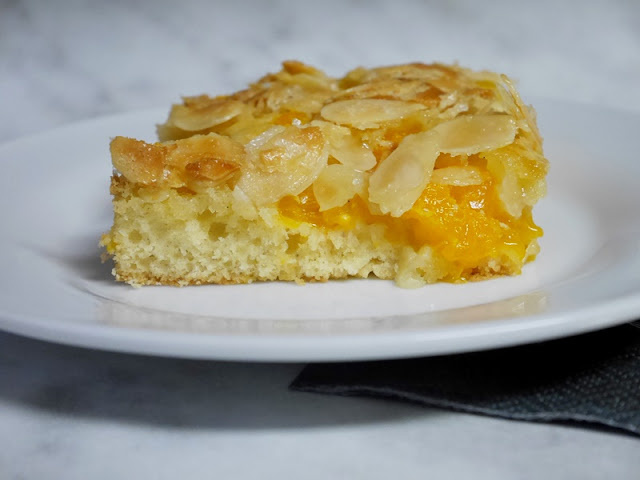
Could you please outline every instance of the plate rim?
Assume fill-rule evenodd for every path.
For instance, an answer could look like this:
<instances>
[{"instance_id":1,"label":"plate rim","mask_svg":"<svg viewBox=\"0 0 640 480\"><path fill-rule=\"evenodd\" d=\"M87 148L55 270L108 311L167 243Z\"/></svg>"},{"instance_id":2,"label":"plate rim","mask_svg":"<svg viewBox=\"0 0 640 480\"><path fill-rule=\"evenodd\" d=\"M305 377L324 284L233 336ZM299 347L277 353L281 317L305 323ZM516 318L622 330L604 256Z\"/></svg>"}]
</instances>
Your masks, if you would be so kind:
<instances>
[{"instance_id":1,"label":"plate rim","mask_svg":"<svg viewBox=\"0 0 640 480\"><path fill-rule=\"evenodd\" d=\"M622 295L587 307L558 313L515 316L483 321L479 324L432 326L425 330L405 330L359 333L342 332L331 338L332 345L349 344L349 352L328 350L309 351L307 345L327 336L308 336L296 334L232 334L206 333L127 327L117 325L48 322L46 317L6 313L0 306L0 330L36 339L79 347L99 349L126 353L212 360L284 362L331 361L349 361L400 358L456 353L506 347L588 332L632 321L640 314L640 292ZM0 158L6 152L46 137L61 135L79 128L98 128L117 120L156 116L160 118L167 111L159 106L132 111L116 113L84 119L41 132L31 133L0 144ZM594 110L605 110L613 114L640 118L637 112L596 105L552 99L539 99L535 102L554 106ZM371 343L372 339L386 347L386 355L362 351L362 342ZM433 345L456 336L459 344L456 348ZM256 342L257 348L248 352L238 346ZM398 354L398 343L408 344L412 348ZM490 331L499 327L502 338L496 341L496 332ZM490 338L494 341L473 343L468 339L485 340ZM287 343L288 352L282 352L283 342ZM197 345L196 350L190 350L187 344ZM414 316L428 315L433 312L425 312ZM87 295L96 296L91 292L83 292ZM570 333L565 330L570 325Z\"/></svg>"},{"instance_id":2,"label":"plate rim","mask_svg":"<svg viewBox=\"0 0 640 480\"><path fill-rule=\"evenodd\" d=\"M97 324L51 323L39 316L8 316L0 311L0 330L29 338L82 348L96 349L122 353L205 360L296 363L307 362L363 361L408 358L463 353L510 347L578 335L636 321L640 305L640 293L629 293L622 296L585 307L554 314L536 314L488 320L470 327L466 325L433 326L426 330L404 330L380 332L341 333L337 336L325 335L310 336L302 334L231 334L190 332ZM309 351L309 344L317 343L320 339L330 339L332 344L341 347L338 351ZM385 349L385 353L370 352L372 341ZM456 339L457 345L453 348L441 342ZM400 344L409 347L400 355L397 350ZM248 353L245 349L248 342L256 349ZM500 340L495 342L495 328L500 330ZM283 342L287 343L288 350L283 353ZM408 316L430 315L430 312ZM570 333L565 332L568 325L572 327ZM431 347L425 354L425 346ZM351 350L345 352L347 345Z\"/></svg>"}]
</instances>

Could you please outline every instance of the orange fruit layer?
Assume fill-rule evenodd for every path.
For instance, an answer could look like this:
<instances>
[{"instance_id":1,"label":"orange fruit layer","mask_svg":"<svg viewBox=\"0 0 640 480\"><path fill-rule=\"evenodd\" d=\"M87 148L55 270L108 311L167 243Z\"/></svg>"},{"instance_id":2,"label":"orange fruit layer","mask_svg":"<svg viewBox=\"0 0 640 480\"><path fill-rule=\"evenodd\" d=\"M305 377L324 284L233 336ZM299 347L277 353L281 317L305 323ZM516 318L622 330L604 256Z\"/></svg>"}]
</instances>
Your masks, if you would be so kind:
<instances>
[{"instance_id":1,"label":"orange fruit layer","mask_svg":"<svg viewBox=\"0 0 640 480\"><path fill-rule=\"evenodd\" d=\"M412 208L397 219L387 215L372 215L364 201L357 195L344 206L321 212L310 188L296 196L288 196L281 199L278 206L283 221L304 222L330 229L350 230L359 222L387 225L387 239L397 244L409 245L417 250L427 244L452 264L449 280L454 281L462 279L480 264L490 258L508 259L519 269L526 260L526 251L529 244L542 235L542 229L533 222L530 208L525 208L520 218L513 218L504 211L492 180L487 174L482 185L458 186L429 184ZM448 165L447 158L443 158L441 164Z\"/></svg>"}]
</instances>

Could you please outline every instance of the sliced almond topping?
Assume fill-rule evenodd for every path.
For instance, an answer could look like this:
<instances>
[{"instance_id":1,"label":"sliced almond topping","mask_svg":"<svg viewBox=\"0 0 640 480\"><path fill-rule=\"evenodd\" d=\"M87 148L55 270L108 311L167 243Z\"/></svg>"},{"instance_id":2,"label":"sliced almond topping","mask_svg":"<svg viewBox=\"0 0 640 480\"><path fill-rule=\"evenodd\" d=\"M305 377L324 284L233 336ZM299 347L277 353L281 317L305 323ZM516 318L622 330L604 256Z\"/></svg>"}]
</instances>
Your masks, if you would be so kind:
<instances>
[{"instance_id":1,"label":"sliced almond topping","mask_svg":"<svg viewBox=\"0 0 640 480\"><path fill-rule=\"evenodd\" d=\"M525 105L521 99L510 78L505 75L501 75L501 79L506 86L519 112L524 119L528 129L530 129L536 141L536 145L540 150L542 147L542 138L538 129L536 119L536 113L533 107Z\"/></svg>"},{"instance_id":2,"label":"sliced almond topping","mask_svg":"<svg viewBox=\"0 0 640 480\"><path fill-rule=\"evenodd\" d=\"M375 81L361 84L348 88L338 94L338 98L342 100L351 99L386 99L391 100L414 101L430 106L437 105L440 91L423 82L425 81L410 79L406 80L386 79L381 79Z\"/></svg>"},{"instance_id":3,"label":"sliced almond topping","mask_svg":"<svg viewBox=\"0 0 640 480\"><path fill-rule=\"evenodd\" d=\"M243 171L237 186L258 206L274 203L286 195L297 195L311 185L317 178L327 162L328 156L324 138L318 127L299 128L294 126L286 127L274 127L253 140L247 147L249 158L248 166Z\"/></svg>"},{"instance_id":4,"label":"sliced almond topping","mask_svg":"<svg viewBox=\"0 0 640 480\"><path fill-rule=\"evenodd\" d=\"M282 62L283 69L287 72L291 74L298 74L302 73L307 74L320 76L324 76L324 73L318 69L312 66L296 60L286 60Z\"/></svg>"},{"instance_id":5,"label":"sliced almond topping","mask_svg":"<svg viewBox=\"0 0 640 480\"><path fill-rule=\"evenodd\" d=\"M338 142L329 144L329 153L341 163L351 168L362 172L372 169L376 164L376 159L374 154L367 146L360 142L355 138L349 135L344 137Z\"/></svg>"},{"instance_id":6,"label":"sliced almond topping","mask_svg":"<svg viewBox=\"0 0 640 480\"><path fill-rule=\"evenodd\" d=\"M205 183L206 186L211 187L217 186L231 181L238 177L240 170L239 165L226 162L222 160L213 158L214 159L205 159L190 163L185 166L185 171L189 180L199 183Z\"/></svg>"},{"instance_id":7,"label":"sliced almond topping","mask_svg":"<svg viewBox=\"0 0 640 480\"><path fill-rule=\"evenodd\" d=\"M511 215L517 218L522 214L522 210L527 206L532 206L532 199L541 198L546 192L546 185L544 178L548 167L547 160L539 154L535 153L531 147L527 148L520 144L514 144L479 155L487 160L487 168L495 179L500 179L496 185L499 196L506 211ZM535 142L535 138L527 138L527 142Z\"/></svg>"},{"instance_id":8,"label":"sliced almond topping","mask_svg":"<svg viewBox=\"0 0 640 480\"><path fill-rule=\"evenodd\" d=\"M234 100L223 98L211 98L205 96L201 97L194 97L185 99L185 105L174 105L172 109L167 123L183 130L192 132L201 131L223 123L239 115L245 109L245 105L241 102Z\"/></svg>"},{"instance_id":9,"label":"sliced almond topping","mask_svg":"<svg viewBox=\"0 0 640 480\"><path fill-rule=\"evenodd\" d=\"M469 155L502 147L513 143L517 130L517 124L510 115L488 115L471 115L461 116L437 126L432 130L437 131L439 137L440 151L444 153L449 153L454 155L463 154Z\"/></svg>"},{"instance_id":10,"label":"sliced almond topping","mask_svg":"<svg viewBox=\"0 0 640 480\"><path fill-rule=\"evenodd\" d=\"M442 184L456 186L468 186L481 184L484 180L481 170L473 166L452 166L438 169L433 171L430 179L431 183Z\"/></svg>"},{"instance_id":11,"label":"sliced almond topping","mask_svg":"<svg viewBox=\"0 0 640 480\"><path fill-rule=\"evenodd\" d=\"M246 149L249 154L257 153L267 145L271 142L274 137L281 135L287 130L286 126L277 125L271 128L256 136L252 139L246 144Z\"/></svg>"},{"instance_id":12,"label":"sliced almond topping","mask_svg":"<svg viewBox=\"0 0 640 480\"><path fill-rule=\"evenodd\" d=\"M388 213L395 217L401 216L405 212L411 208L429 182L435 162L439 152L438 137L434 130L409 135L403 139L397 148L382 162L371 176L369 184L369 201L378 204L382 213Z\"/></svg>"},{"instance_id":13,"label":"sliced almond topping","mask_svg":"<svg viewBox=\"0 0 640 480\"><path fill-rule=\"evenodd\" d=\"M174 143L175 147L167 156L166 160L167 164L183 168L188 164L202 160L207 160L211 159L231 164L242 165L245 163L245 151L243 146L239 143L227 137L214 133L210 133L206 135L195 135L185 139L179 140Z\"/></svg>"},{"instance_id":14,"label":"sliced almond topping","mask_svg":"<svg viewBox=\"0 0 640 480\"><path fill-rule=\"evenodd\" d=\"M341 163L354 169L360 171L368 171L376 165L376 158L372 151L362 142L353 136L349 128L328 122L316 120L311 124L320 127L328 143L329 154L335 158Z\"/></svg>"},{"instance_id":15,"label":"sliced almond topping","mask_svg":"<svg viewBox=\"0 0 640 480\"><path fill-rule=\"evenodd\" d=\"M428 131L406 136L399 145L379 166L371 176L369 188L369 200L379 205L381 211L398 217L411 208L430 180L435 162L440 152L452 154L473 154L502 147L513 142L517 130L515 121L509 115L476 115L459 117L439 125Z\"/></svg>"},{"instance_id":16,"label":"sliced almond topping","mask_svg":"<svg viewBox=\"0 0 640 480\"><path fill-rule=\"evenodd\" d=\"M271 111L276 112L284 110L294 110L309 113L315 113L319 111L329 94L322 91L316 91L304 88L303 86L296 84L279 84L273 86L265 93L266 97L266 107Z\"/></svg>"},{"instance_id":17,"label":"sliced almond topping","mask_svg":"<svg viewBox=\"0 0 640 480\"><path fill-rule=\"evenodd\" d=\"M169 187L178 188L184 185L183 171L193 179L197 178L200 182L209 180L214 185L220 183L220 178L223 174L221 168L229 171L239 169L245 162L245 152L243 146L228 138L212 133L207 135L197 135L173 142L148 144L142 141L121 137L116 137L111 144L112 161L115 168L131 182L147 185L161 185Z\"/></svg>"},{"instance_id":18,"label":"sliced almond topping","mask_svg":"<svg viewBox=\"0 0 640 480\"><path fill-rule=\"evenodd\" d=\"M333 164L325 167L313 184L313 189L314 195L320 207L320 211L323 211L346 204L357 193L362 192L365 182L364 174L344 165L338 164Z\"/></svg>"},{"instance_id":19,"label":"sliced almond topping","mask_svg":"<svg viewBox=\"0 0 640 480\"><path fill-rule=\"evenodd\" d=\"M167 146L160 144L149 144L143 141L133 139L124 137L115 137L110 144L110 148L113 166L126 178L132 182L144 184L154 184L163 180L164 166L164 162L167 154L176 147L171 145Z\"/></svg>"},{"instance_id":20,"label":"sliced almond topping","mask_svg":"<svg viewBox=\"0 0 640 480\"><path fill-rule=\"evenodd\" d=\"M383 123L399 119L419 110L425 109L424 105L396 100L374 99L351 99L337 101L323 107L321 111L321 116L326 120L339 124L352 126L358 129L364 129L375 128Z\"/></svg>"}]
</instances>

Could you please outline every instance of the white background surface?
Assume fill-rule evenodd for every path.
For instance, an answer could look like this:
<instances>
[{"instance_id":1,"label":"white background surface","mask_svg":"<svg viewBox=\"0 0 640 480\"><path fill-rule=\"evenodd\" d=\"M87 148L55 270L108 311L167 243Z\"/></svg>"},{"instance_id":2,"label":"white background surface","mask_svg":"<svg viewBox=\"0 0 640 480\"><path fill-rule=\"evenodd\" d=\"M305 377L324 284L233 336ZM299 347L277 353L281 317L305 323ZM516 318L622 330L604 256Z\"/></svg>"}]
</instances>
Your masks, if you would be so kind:
<instances>
[{"instance_id":1,"label":"white background surface","mask_svg":"<svg viewBox=\"0 0 640 480\"><path fill-rule=\"evenodd\" d=\"M212 478L506 478L636 478L640 469L640 442L632 437L567 427L520 423L431 410L387 401L327 397L286 391L286 387L301 366L184 361L103 353L46 344L0 333L0 479ZM571 2L479 2L456 0L437 2L306 2L149 2L0 1L0 142L98 115L172 103L182 94L233 91L291 57L309 61L336 75L354 66L435 60L503 71L520 80L522 95L539 95L640 111L640 4L634 0Z\"/></svg>"}]
</instances>

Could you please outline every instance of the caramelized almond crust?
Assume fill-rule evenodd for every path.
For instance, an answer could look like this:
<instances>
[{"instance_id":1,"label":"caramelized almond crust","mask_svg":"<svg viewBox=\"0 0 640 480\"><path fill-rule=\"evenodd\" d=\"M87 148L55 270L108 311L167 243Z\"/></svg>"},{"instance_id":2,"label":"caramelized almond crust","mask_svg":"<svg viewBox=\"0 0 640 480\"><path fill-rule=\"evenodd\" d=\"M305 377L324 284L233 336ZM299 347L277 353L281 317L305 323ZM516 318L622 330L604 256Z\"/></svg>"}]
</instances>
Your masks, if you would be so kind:
<instances>
[{"instance_id":1,"label":"caramelized almond crust","mask_svg":"<svg viewBox=\"0 0 640 480\"><path fill-rule=\"evenodd\" d=\"M231 95L188 97L173 107L166 122L158 127L160 142L153 143L122 137L112 139L114 226L101 242L115 261L115 278L136 285L159 284L244 283L269 280L317 281L374 275L410 287L443 280L457 282L519 273L524 263L536 257L541 230L532 220L531 208L545 193L548 166L532 108L524 105L507 76L486 72L476 72L456 66L413 64L369 69L358 68L337 79L301 62L287 61L279 73L267 75L246 89Z\"/></svg>"}]
</instances>

